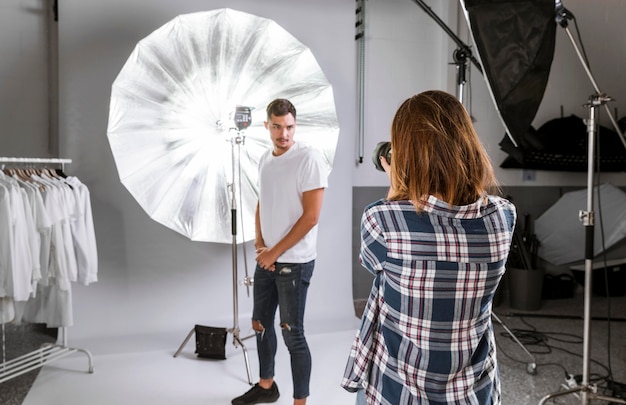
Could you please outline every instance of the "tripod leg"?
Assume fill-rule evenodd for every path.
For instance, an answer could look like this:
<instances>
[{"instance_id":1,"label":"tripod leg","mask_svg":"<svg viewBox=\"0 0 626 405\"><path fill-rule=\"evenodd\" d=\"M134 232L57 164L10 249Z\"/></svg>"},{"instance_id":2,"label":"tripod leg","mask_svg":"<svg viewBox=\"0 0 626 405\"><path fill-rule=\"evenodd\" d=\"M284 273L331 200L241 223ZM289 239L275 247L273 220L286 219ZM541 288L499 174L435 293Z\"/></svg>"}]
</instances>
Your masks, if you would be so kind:
<instances>
[{"instance_id":1,"label":"tripod leg","mask_svg":"<svg viewBox=\"0 0 626 405\"><path fill-rule=\"evenodd\" d=\"M562 391L555 393L549 394L545 396L540 400L539 405L542 405L546 403L550 400L561 396L572 394L583 391L583 387L581 385L580 387L576 387L568 390Z\"/></svg>"},{"instance_id":2,"label":"tripod leg","mask_svg":"<svg viewBox=\"0 0 626 405\"><path fill-rule=\"evenodd\" d=\"M592 398L593 399L606 401L611 404L626 404L626 400L614 397L603 396L599 395L593 395Z\"/></svg>"},{"instance_id":3,"label":"tripod leg","mask_svg":"<svg viewBox=\"0 0 626 405\"><path fill-rule=\"evenodd\" d=\"M176 352L173 357L177 357L193 335L195 331L195 327L191 329L191 330L185 339Z\"/></svg>"},{"instance_id":4,"label":"tripod leg","mask_svg":"<svg viewBox=\"0 0 626 405\"><path fill-rule=\"evenodd\" d=\"M496 314L492 312L492 316L509 334L514 340L532 360L527 367L527 372L533 376L536 372L536 361L534 357L514 334L503 322Z\"/></svg>"},{"instance_id":5,"label":"tripod leg","mask_svg":"<svg viewBox=\"0 0 626 405\"><path fill-rule=\"evenodd\" d=\"M243 351L244 357L247 373L248 381L249 385L253 385L251 375L251 371L250 367L248 354L247 349L240 338L239 338L238 334L235 334L234 337L235 345L240 345Z\"/></svg>"}]
</instances>

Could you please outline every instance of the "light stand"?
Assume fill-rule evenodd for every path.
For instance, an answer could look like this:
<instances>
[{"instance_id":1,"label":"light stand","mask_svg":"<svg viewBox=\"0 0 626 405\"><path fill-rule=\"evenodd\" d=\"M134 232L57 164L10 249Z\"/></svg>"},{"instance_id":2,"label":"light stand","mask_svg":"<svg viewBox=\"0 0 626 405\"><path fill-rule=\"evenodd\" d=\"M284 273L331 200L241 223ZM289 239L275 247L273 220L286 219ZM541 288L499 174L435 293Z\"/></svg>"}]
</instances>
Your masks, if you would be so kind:
<instances>
[{"instance_id":1,"label":"light stand","mask_svg":"<svg viewBox=\"0 0 626 405\"><path fill-rule=\"evenodd\" d=\"M471 52L467 46L456 49L454 53L454 58L457 65L457 89L458 93L457 97L462 104L463 102L464 86L466 82L465 70L467 69L467 60L471 58ZM492 316L505 330L530 358L530 361L527 365L527 372L532 375L536 374L536 361L534 356L523 344L497 315L492 311Z\"/></svg>"},{"instance_id":2,"label":"light stand","mask_svg":"<svg viewBox=\"0 0 626 405\"><path fill-rule=\"evenodd\" d=\"M457 97L462 104L464 104L464 87L466 83L467 61L469 56L466 50L462 48L457 48L453 53L453 58L457 67Z\"/></svg>"},{"instance_id":3,"label":"light stand","mask_svg":"<svg viewBox=\"0 0 626 405\"><path fill-rule=\"evenodd\" d=\"M589 109L589 117L586 122L588 137L588 154L587 191L587 211L579 211L579 217L585 228L585 281L583 318L584 322L583 331L583 370L581 384L571 389L546 395L540 400L539 405L553 398L574 393L581 392L581 404L588 405L590 400L603 400L612 403L626 404L626 400L596 394L596 387L589 382L590 373L591 323L591 310L592 281L594 246L594 201L593 197L594 183L593 179L594 169L595 139L598 112L597 108L602 105L606 107L619 136L624 141L620 131L606 104L611 98L601 93L580 50L567 25L567 19L573 18L570 12L563 8L561 1L557 0L555 4L557 13L556 20L565 30L597 94L590 96L589 101L586 105Z\"/></svg>"},{"instance_id":4,"label":"light stand","mask_svg":"<svg viewBox=\"0 0 626 405\"><path fill-rule=\"evenodd\" d=\"M479 72L482 74L483 72L479 62L473 56L470 47L454 34L450 28L446 26L444 22L421 0L414 0L451 38L459 46L453 53L453 58L457 67L457 97L463 105L464 87L466 83L466 72L468 65L468 60L472 62ZM527 372L532 375L536 374L536 363L535 358L532 354L496 314L492 311L492 316L506 331L530 358L530 362L527 365Z\"/></svg>"},{"instance_id":5,"label":"light stand","mask_svg":"<svg viewBox=\"0 0 626 405\"><path fill-rule=\"evenodd\" d=\"M251 121L250 108L246 107L237 107L235 114L236 136L230 138L231 147L232 177L232 183L228 184L228 188L230 192L231 209L232 259L233 305L233 327L225 330L233 335L233 345L236 347L240 346L243 351L249 385L253 385L252 380L248 353L243 341L255 335L251 335L241 339L238 317L238 259L237 236L237 198L236 179L241 179L241 167L239 158L241 147L245 142L244 130L250 125ZM174 355L176 358L195 332L195 326L189 333ZM243 283L247 287L248 297L249 295L249 287L253 284L253 280L248 275L246 267L246 274Z\"/></svg>"},{"instance_id":6,"label":"light stand","mask_svg":"<svg viewBox=\"0 0 626 405\"><path fill-rule=\"evenodd\" d=\"M239 128L236 136L231 139L232 176L233 181L230 186L231 194L231 222L232 244L233 302L233 327L226 330L233 335L233 345L236 347L241 346L243 351L249 385L252 385L251 374L247 350L239 335L240 331L238 321L238 271L237 260L238 256L237 241L237 210L235 180L235 165L240 169L239 159L235 157L235 144L239 153L240 147L245 141L245 136L241 136L242 132ZM246 269L246 276L244 280L249 296L249 288L253 281L249 278ZM240 179L240 172L237 177Z\"/></svg>"},{"instance_id":7,"label":"light stand","mask_svg":"<svg viewBox=\"0 0 626 405\"><path fill-rule=\"evenodd\" d=\"M466 82L465 76L467 65L467 61L470 60L481 74L483 73L480 63L473 57L470 47L466 44L434 13L430 7L421 0L414 0L416 4L434 20L448 35L456 43L458 47L453 54L453 58L457 66L457 75L458 97L462 104L463 102L463 89Z\"/></svg>"}]
</instances>

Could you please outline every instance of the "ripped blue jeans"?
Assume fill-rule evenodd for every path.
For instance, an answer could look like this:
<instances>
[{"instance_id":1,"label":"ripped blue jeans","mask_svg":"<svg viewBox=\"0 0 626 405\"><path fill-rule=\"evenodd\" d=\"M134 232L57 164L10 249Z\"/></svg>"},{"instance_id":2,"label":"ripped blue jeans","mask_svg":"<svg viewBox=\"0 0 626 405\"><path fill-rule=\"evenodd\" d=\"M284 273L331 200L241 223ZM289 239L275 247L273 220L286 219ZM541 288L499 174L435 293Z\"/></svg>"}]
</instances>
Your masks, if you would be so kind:
<instances>
[{"instance_id":1,"label":"ripped blue jeans","mask_svg":"<svg viewBox=\"0 0 626 405\"><path fill-rule=\"evenodd\" d=\"M309 386L311 371L311 354L304 333L303 322L307 292L312 276L315 260L305 263L275 263L275 271L268 271L257 266L254 275L254 302L252 320L254 325L258 322L255 328L260 371L260 378L265 379L273 378L275 374L275 358L277 347L277 339L275 329L275 313L279 307L280 325L284 341L290 354L293 385L295 399L305 398L309 396Z\"/></svg>"}]
</instances>

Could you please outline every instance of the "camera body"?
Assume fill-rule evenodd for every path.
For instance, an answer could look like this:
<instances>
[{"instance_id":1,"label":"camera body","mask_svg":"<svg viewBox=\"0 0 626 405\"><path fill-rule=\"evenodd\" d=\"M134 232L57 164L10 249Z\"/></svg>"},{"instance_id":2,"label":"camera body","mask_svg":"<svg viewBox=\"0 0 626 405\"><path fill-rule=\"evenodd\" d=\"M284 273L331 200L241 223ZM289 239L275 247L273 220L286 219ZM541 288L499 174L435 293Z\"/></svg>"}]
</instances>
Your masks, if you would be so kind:
<instances>
[{"instance_id":1,"label":"camera body","mask_svg":"<svg viewBox=\"0 0 626 405\"><path fill-rule=\"evenodd\" d=\"M388 140L383 142L379 142L376 146L373 151L372 158L373 163L376 169L380 171L385 171L381 164L380 159L381 155L385 157L388 163L391 163L391 144Z\"/></svg>"}]
</instances>

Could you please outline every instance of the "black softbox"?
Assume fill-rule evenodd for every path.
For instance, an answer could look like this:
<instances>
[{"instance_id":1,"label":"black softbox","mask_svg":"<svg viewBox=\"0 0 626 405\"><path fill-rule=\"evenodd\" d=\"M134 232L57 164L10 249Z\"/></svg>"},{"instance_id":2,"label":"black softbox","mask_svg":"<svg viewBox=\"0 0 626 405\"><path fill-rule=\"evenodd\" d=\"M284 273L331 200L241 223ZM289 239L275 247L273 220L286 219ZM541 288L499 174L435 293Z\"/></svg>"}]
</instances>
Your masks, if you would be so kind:
<instances>
[{"instance_id":1,"label":"black softbox","mask_svg":"<svg viewBox=\"0 0 626 405\"><path fill-rule=\"evenodd\" d=\"M470 29L482 63L483 72L490 88L493 99L508 133L519 149L524 149L529 145L526 136L534 119L544 94L549 75L554 53L556 28L554 0L464 0L464 4Z\"/></svg>"}]
</instances>

